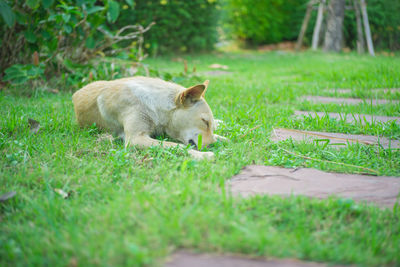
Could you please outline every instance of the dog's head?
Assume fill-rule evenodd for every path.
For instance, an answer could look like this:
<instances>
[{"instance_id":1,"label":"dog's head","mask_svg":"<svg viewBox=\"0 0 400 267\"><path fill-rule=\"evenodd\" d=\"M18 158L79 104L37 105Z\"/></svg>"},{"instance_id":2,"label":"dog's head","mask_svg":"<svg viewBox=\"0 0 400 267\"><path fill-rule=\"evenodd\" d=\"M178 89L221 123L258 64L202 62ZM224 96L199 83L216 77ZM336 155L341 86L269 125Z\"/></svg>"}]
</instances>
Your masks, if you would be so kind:
<instances>
[{"instance_id":1,"label":"dog's head","mask_svg":"<svg viewBox=\"0 0 400 267\"><path fill-rule=\"evenodd\" d=\"M186 89L178 94L175 98L175 102L177 107L173 114L171 123L168 125L167 134L173 138L177 139L185 144L190 144L197 147L200 133L202 137L202 146L206 146L216 141L213 132L215 129L215 124L213 114L204 97L208 85L208 81L206 81L202 84L196 85Z\"/></svg>"}]
</instances>

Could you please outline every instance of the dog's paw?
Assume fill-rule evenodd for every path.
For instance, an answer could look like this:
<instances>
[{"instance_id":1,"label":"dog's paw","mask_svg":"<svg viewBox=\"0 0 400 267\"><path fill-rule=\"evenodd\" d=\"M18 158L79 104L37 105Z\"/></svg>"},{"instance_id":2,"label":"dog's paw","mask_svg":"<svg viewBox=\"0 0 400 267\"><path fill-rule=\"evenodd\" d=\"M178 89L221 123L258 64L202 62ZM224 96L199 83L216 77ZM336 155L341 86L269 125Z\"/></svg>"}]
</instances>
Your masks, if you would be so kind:
<instances>
[{"instance_id":1,"label":"dog's paw","mask_svg":"<svg viewBox=\"0 0 400 267\"><path fill-rule=\"evenodd\" d=\"M194 150L189 150L189 154L195 159L200 160L205 159L210 160L214 159L214 153L212 152L202 152Z\"/></svg>"}]
</instances>

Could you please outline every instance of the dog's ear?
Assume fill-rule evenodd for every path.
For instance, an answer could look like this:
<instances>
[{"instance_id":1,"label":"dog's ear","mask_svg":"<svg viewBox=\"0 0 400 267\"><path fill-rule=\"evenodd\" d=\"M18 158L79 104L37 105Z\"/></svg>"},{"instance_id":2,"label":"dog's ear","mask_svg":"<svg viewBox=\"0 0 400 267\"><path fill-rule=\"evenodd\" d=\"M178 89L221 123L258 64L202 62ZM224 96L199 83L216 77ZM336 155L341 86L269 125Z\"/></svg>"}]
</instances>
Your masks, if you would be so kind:
<instances>
[{"instance_id":1,"label":"dog's ear","mask_svg":"<svg viewBox=\"0 0 400 267\"><path fill-rule=\"evenodd\" d=\"M205 98L205 94L207 90L209 82L209 80L207 80L202 84L206 87L205 88L202 94L202 97Z\"/></svg>"},{"instance_id":2,"label":"dog's ear","mask_svg":"<svg viewBox=\"0 0 400 267\"><path fill-rule=\"evenodd\" d=\"M193 104L199 100L204 94L206 89L206 85L204 84L199 84L186 89L186 90L178 94L175 100L176 103L178 107L183 106L189 106Z\"/></svg>"}]
</instances>

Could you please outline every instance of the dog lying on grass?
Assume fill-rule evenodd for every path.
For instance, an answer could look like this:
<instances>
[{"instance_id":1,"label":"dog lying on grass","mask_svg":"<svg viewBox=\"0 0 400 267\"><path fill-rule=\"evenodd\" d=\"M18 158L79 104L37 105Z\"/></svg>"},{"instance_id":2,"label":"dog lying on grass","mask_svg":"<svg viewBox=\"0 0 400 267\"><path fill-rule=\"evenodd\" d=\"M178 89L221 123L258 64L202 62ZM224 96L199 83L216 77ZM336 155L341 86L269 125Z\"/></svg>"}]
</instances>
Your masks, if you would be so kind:
<instances>
[{"instance_id":1,"label":"dog lying on grass","mask_svg":"<svg viewBox=\"0 0 400 267\"><path fill-rule=\"evenodd\" d=\"M186 145L190 144L197 147L200 134L201 135L202 145L206 146L224 138L213 134L216 127L212 112L204 98L205 93L208 85L208 81L188 88L183 87L177 84L154 78L140 77L118 79L113 81L98 81L89 84L74 93L72 97L76 116L80 126L89 126L95 123L98 127L110 131L124 139L125 146L134 145L143 148L158 145L165 147L184 146L173 142L159 141L150 137L164 133ZM202 152L190 148L189 154L198 159L211 159L215 155L211 152Z\"/></svg>"}]
</instances>

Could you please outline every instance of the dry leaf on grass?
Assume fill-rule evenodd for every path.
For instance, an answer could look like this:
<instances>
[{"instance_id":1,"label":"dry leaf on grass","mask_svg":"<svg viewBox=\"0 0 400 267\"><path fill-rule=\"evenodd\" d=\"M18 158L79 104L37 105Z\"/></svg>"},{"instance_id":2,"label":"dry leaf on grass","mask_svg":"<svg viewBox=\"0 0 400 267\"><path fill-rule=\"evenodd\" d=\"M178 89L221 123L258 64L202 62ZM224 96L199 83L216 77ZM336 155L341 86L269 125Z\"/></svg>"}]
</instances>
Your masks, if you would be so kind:
<instances>
[{"instance_id":1,"label":"dry leaf on grass","mask_svg":"<svg viewBox=\"0 0 400 267\"><path fill-rule=\"evenodd\" d=\"M8 200L9 199L13 198L16 194L16 192L14 191L10 191L12 192L8 192L4 194L0 195L0 202L4 202Z\"/></svg>"},{"instance_id":2,"label":"dry leaf on grass","mask_svg":"<svg viewBox=\"0 0 400 267\"><path fill-rule=\"evenodd\" d=\"M40 129L40 123L37 121L33 119L29 118L28 119L28 123L30 127L30 132L34 134L38 133Z\"/></svg>"},{"instance_id":3,"label":"dry leaf on grass","mask_svg":"<svg viewBox=\"0 0 400 267\"><path fill-rule=\"evenodd\" d=\"M215 69L220 69L227 70L230 68L226 65L223 65L215 63L209 66L209 68Z\"/></svg>"},{"instance_id":4,"label":"dry leaf on grass","mask_svg":"<svg viewBox=\"0 0 400 267\"><path fill-rule=\"evenodd\" d=\"M70 198L71 192L68 193L64 191L61 189L56 188L55 190L54 188L54 191L65 199L67 199L69 196Z\"/></svg>"}]
</instances>

